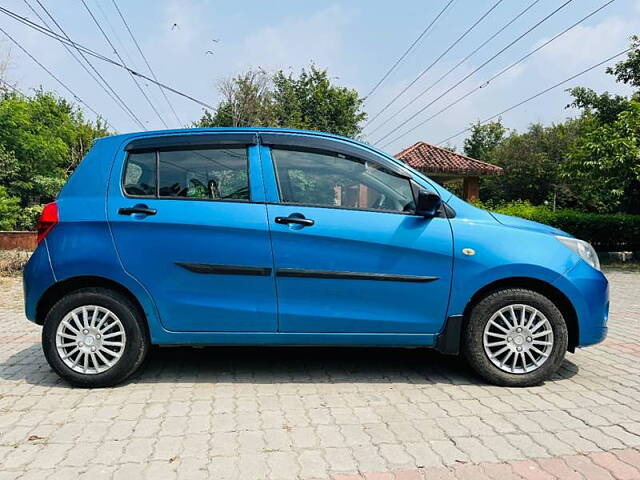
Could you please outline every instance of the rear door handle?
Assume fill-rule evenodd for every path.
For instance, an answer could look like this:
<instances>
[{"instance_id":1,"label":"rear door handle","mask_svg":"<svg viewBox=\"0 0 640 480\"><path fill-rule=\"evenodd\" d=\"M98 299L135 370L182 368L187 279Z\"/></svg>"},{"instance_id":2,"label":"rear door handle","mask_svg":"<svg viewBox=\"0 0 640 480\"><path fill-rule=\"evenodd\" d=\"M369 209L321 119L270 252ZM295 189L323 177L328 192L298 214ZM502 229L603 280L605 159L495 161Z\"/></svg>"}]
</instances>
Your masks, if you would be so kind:
<instances>
[{"instance_id":1,"label":"rear door handle","mask_svg":"<svg viewBox=\"0 0 640 480\"><path fill-rule=\"evenodd\" d=\"M314 220L296 216L292 216L284 217L279 216L275 218L275 223L285 225L292 224L299 225L304 227L308 226L312 226L315 224Z\"/></svg>"},{"instance_id":2,"label":"rear door handle","mask_svg":"<svg viewBox=\"0 0 640 480\"><path fill-rule=\"evenodd\" d=\"M117 212L121 215L130 215L134 214L153 215L157 214L157 210L151 208L134 206L136 207L130 207L120 208Z\"/></svg>"}]
</instances>

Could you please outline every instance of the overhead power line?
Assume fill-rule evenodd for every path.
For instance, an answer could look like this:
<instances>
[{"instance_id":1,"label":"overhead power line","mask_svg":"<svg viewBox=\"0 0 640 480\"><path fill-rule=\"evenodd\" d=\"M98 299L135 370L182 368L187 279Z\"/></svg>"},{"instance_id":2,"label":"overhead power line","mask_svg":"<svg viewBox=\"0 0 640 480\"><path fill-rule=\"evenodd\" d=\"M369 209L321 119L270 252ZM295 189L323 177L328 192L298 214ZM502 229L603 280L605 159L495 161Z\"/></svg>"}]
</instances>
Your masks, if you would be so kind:
<instances>
[{"instance_id":1,"label":"overhead power line","mask_svg":"<svg viewBox=\"0 0 640 480\"><path fill-rule=\"evenodd\" d=\"M507 45L464 77L459 81L439 95L438 97L420 109L399 125L397 126L385 135L377 140L374 144L377 144L387 138L398 130L407 122L412 120L434 103L453 90L473 75L508 49L561 10L574 0L568 0L554 10Z\"/></svg>"},{"instance_id":2,"label":"overhead power line","mask_svg":"<svg viewBox=\"0 0 640 480\"><path fill-rule=\"evenodd\" d=\"M62 44L67 51L74 59L120 108L135 122L144 128L144 124L140 122L132 111L128 110L128 107L100 74L91 63L88 58L78 51L78 53L84 61L77 57L73 50L67 44ZM35 0L38 4L59 30L62 34L66 36L66 32L50 13L40 0ZM31 4L26 0L24 1L28 8L49 28L50 28L47 22ZM89 67L93 70L92 72Z\"/></svg>"},{"instance_id":3,"label":"overhead power line","mask_svg":"<svg viewBox=\"0 0 640 480\"><path fill-rule=\"evenodd\" d=\"M14 44L24 53L28 56L68 92L72 95L75 100L82 104L98 117L103 119L107 125L113 129L114 127L101 115L83 100L69 87L50 70L37 59L24 47L7 32L2 28L0 26L0 31Z\"/></svg>"},{"instance_id":4,"label":"overhead power line","mask_svg":"<svg viewBox=\"0 0 640 480\"><path fill-rule=\"evenodd\" d=\"M369 133L370 136L381 129L403 111L415 102L419 98L425 94L449 75L481 49L506 29L542 0L534 0L533 2L504 25L462 59L434 82L404 105L391 116L385 120Z\"/></svg>"},{"instance_id":5,"label":"overhead power line","mask_svg":"<svg viewBox=\"0 0 640 480\"><path fill-rule=\"evenodd\" d=\"M616 0L610 0L598 8L552 37L548 40L526 54L471 90L418 124L392 141L385 144L385 146L390 144L403 137L407 134L424 125L433 119L454 106L474 93L488 86L492 81L508 72L516 66L571 30L609 5Z\"/></svg>"},{"instance_id":6,"label":"overhead power line","mask_svg":"<svg viewBox=\"0 0 640 480\"><path fill-rule=\"evenodd\" d=\"M29 27L61 43L71 45L89 55L128 71L137 76L153 83L166 90L183 97L210 110L215 110L215 107L192 96L159 81L157 81L122 64L112 59L72 40L67 39L49 29L11 11L3 7L0 7L0 12Z\"/></svg>"},{"instance_id":7,"label":"overhead power line","mask_svg":"<svg viewBox=\"0 0 640 480\"><path fill-rule=\"evenodd\" d=\"M547 88L505 109L498 113L479 122L479 124L484 124L509 112L532 100L541 96L567 83L584 74L608 63L614 59L627 53L633 49L628 48L580 72L575 74L570 77ZM473 126L466 128L451 136L437 143L438 146L466 132L471 130Z\"/></svg>"},{"instance_id":8,"label":"overhead power line","mask_svg":"<svg viewBox=\"0 0 640 480\"><path fill-rule=\"evenodd\" d=\"M116 2L116 0L112 0L115 8L116 9L126 28L141 57L142 57L149 71L154 79L158 81L157 77L148 60L141 48L129 25ZM158 87L179 125L182 125L182 122L176 112L166 93L162 88Z\"/></svg>"},{"instance_id":9,"label":"overhead power line","mask_svg":"<svg viewBox=\"0 0 640 480\"><path fill-rule=\"evenodd\" d=\"M503 0L499 0L494 4L479 18L440 55L413 80L392 99L365 124L365 128L373 122L394 103L408 90L436 65L442 58L462 40L495 9L503 2Z\"/></svg>"},{"instance_id":10,"label":"overhead power line","mask_svg":"<svg viewBox=\"0 0 640 480\"><path fill-rule=\"evenodd\" d=\"M20 90L16 87L12 85L8 82L3 79L0 79L0 83L2 84L2 89L3 87L6 93L9 89L15 93L23 97L27 96Z\"/></svg>"},{"instance_id":11,"label":"overhead power line","mask_svg":"<svg viewBox=\"0 0 640 480\"><path fill-rule=\"evenodd\" d=\"M102 34L121 63L126 67L126 63L114 45L89 7L85 0L81 0L81 2ZM165 128L169 128L167 124L156 108L155 106L139 83L135 76L131 72L128 68L127 69L132 80L157 116Z\"/></svg>"},{"instance_id":12,"label":"overhead power line","mask_svg":"<svg viewBox=\"0 0 640 480\"><path fill-rule=\"evenodd\" d=\"M430 33L432 27L451 5L456 0L449 0L436 16L428 25L389 69L364 98L366 102L378 88L395 69L422 39L429 31Z\"/></svg>"}]
</instances>

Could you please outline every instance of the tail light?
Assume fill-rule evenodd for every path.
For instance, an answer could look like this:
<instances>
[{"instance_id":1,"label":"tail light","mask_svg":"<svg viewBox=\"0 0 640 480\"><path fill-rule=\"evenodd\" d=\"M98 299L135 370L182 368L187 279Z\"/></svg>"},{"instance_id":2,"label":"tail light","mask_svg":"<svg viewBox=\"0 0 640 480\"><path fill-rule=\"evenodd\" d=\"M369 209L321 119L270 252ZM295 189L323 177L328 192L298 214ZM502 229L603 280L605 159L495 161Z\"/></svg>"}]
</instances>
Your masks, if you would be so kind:
<instances>
[{"instance_id":1,"label":"tail light","mask_svg":"<svg viewBox=\"0 0 640 480\"><path fill-rule=\"evenodd\" d=\"M52 202L45 205L39 219L37 226L37 243L39 244L53 228L58 222L58 208L56 202Z\"/></svg>"}]
</instances>

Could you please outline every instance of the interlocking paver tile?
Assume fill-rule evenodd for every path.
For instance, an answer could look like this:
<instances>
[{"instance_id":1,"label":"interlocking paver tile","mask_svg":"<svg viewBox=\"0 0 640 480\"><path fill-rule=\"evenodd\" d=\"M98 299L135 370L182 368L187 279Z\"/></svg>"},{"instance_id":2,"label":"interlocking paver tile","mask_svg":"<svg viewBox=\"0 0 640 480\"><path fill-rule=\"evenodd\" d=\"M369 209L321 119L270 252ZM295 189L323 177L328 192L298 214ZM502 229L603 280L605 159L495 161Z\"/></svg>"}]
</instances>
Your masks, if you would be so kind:
<instances>
[{"instance_id":1,"label":"interlocking paver tile","mask_svg":"<svg viewBox=\"0 0 640 480\"><path fill-rule=\"evenodd\" d=\"M523 389L506 389L484 384L458 359L418 350L364 349L261 349L257 348L165 349L154 351L144 366L129 382L116 388L89 390L71 388L57 377L46 364L39 345L40 327L26 321L21 310L21 287L19 278L0 278L0 318L4 332L0 342L0 478L84 478L92 480L121 478L310 479L347 478L357 480L459 479L466 478L507 480L529 478L591 479L596 478L640 479L640 377L638 370L640 346L640 274L611 272L611 305L609 338L602 344L568 356L559 373L542 386Z\"/></svg>"}]
</instances>

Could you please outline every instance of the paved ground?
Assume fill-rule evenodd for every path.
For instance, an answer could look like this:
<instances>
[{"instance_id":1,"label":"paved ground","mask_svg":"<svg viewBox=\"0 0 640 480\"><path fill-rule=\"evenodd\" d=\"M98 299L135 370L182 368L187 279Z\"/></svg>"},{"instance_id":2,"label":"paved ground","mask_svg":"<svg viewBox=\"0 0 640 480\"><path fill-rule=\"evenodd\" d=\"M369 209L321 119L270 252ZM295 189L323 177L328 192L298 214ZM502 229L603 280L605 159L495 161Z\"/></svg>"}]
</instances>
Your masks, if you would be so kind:
<instances>
[{"instance_id":1,"label":"paved ground","mask_svg":"<svg viewBox=\"0 0 640 480\"><path fill-rule=\"evenodd\" d=\"M125 385L114 389L86 390L70 388L48 369L39 346L40 328L27 322L22 315L21 288L18 279L0 279L0 479L9 478L126 478L293 479L354 479L381 480L457 478L510 480L515 478L640 479L640 274L610 272L612 303L609 338L602 345L570 355L558 375L541 387L522 389L506 389L484 385L457 360L418 350L248 349L161 350L153 353L143 370Z\"/></svg>"}]
</instances>

